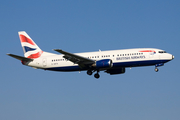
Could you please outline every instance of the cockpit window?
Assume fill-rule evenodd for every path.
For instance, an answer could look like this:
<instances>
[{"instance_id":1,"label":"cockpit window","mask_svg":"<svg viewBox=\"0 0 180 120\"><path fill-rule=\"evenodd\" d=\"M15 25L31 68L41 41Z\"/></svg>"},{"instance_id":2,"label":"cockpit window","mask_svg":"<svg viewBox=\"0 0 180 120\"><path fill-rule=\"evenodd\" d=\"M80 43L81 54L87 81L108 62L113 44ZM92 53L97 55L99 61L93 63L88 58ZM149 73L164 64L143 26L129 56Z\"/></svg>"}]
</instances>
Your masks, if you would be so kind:
<instances>
[{"instance_id":1,"label":"cockpit window","mask_svg":"<svg viewBox=\"0 0 180 120\"><path fill-rule=\"evenodd\" d=\"M159 51L159 53L166 53L166 51Z\"/></svg>"}]
</instances>

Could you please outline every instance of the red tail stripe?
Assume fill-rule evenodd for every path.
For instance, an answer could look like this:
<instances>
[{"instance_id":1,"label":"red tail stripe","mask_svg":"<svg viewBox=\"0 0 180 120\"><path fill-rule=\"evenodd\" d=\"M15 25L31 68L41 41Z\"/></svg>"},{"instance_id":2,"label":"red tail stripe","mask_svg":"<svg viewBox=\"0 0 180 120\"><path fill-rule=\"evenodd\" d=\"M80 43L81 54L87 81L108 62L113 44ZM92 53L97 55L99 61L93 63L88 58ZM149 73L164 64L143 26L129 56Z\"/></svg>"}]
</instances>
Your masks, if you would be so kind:
<instances>
[{"instance_id":1,"label":"red tail stripe","mask_svg":"<svg viewBox=\"0 0 180 120\"><path fill-rule=\"evenodd\" d=\"M20 37L21 42L27 42L33 45L35 45L35 43L30 39L23 35L19 35Z\"/></svg>"},{"instance_id":2,"label":"red tail stripe","mask_svg":"<svg viewBox=\"0 0 180 120\"><path fill-rule=\"evenodd\" d=\"M44 51L41 51L35 54L32 54L26 58L33 58L31 59L39 58L43 52Z\"/></svg>"}]
</instances>

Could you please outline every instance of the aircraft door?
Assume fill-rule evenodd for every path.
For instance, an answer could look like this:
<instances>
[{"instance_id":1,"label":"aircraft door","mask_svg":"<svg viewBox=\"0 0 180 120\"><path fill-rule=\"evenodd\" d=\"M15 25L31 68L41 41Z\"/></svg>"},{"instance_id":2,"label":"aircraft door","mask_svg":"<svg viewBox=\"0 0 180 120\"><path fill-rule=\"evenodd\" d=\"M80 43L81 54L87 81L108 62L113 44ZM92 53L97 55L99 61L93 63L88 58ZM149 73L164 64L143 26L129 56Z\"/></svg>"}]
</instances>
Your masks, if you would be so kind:
<instances>
[{"instance_id":1,"label":"aircraft door","mask_svg":"<svg viewBox=\"0 0 180 120\"><path fill-rule=\"evenodd\" d=\"M149 53L149 57L152 58L154 57L154 53Z\"/></svg>"},{"instance_id":2,"label":"aircraft door","mask_svg":"<svg viewBox=\"0 0 180 120\"><path fill-rule=\"evenodd\" d=\"M47 59L45 58L43 58L42 63L43 67L46 67L47 65Z\"/></svg>"},{"instance_id":3,"label":"aircraft door","mask_svg":"<svg viewBox=\"0 0 180 120\"><path fill-rule=\"evenodd\" d=\"M160 59L160 58L159 54L155 53L150 53L149 57L152 58L156 59Z\"/></svg>"},{"instance_id":4,"label":"aircraft door","mask_svg":"<svg viewBox=\"0 0 180 120\"><path fill-rule=\"evenodd\" d=\"M160 55L156 53L155 56L156 59L160 59Z\"/></svg>"}]
</instances>

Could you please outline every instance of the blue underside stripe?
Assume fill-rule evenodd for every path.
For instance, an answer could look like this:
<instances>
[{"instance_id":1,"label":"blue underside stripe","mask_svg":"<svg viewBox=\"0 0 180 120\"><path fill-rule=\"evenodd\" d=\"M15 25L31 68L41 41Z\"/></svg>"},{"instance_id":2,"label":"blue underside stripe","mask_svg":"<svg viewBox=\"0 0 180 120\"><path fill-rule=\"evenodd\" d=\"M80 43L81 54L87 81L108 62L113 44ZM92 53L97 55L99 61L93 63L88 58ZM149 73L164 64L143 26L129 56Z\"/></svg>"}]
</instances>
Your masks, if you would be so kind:
<instances>
[{"instance_id":1,"label":"blue underside stripe","mask_svg":"<svg viewBox=\"0 0 180 120\"><path fill-rule=\"evenodd\" d=\"M129 67L133 67L144 66L148 66L155 65L161 63L165 63L169 61L170 60L151 60L147 61L140 61L126 62L113 63L113 67L111 68L116 68ZM65 67L56 67L48 68L45 70L60 71L78 71L87 70L88 68L81 69L79 66L69 66Z\"/></svg>"}]
</instances>

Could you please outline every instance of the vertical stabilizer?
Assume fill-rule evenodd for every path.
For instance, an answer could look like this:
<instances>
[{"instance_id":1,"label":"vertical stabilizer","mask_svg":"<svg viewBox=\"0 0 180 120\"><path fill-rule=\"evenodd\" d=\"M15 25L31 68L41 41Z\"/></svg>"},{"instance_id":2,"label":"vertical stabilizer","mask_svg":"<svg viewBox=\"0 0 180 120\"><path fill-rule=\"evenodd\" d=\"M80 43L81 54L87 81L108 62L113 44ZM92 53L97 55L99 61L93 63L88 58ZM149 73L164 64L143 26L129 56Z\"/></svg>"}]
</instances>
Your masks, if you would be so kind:
<instances>
[{"instance_id":1,"label":"vertical stabilizer","mask_svg":"<svg viewBox=\"0 0 180 120\"><path fill-rule=\"evenodd\" d=\"M34 59L39 58L42 54L43 52L36 44L29 36L25 31L21 31L19 32L18 32L21 44L24 52L24 56L28 58Z\"/></svg>"}]
</instances>

